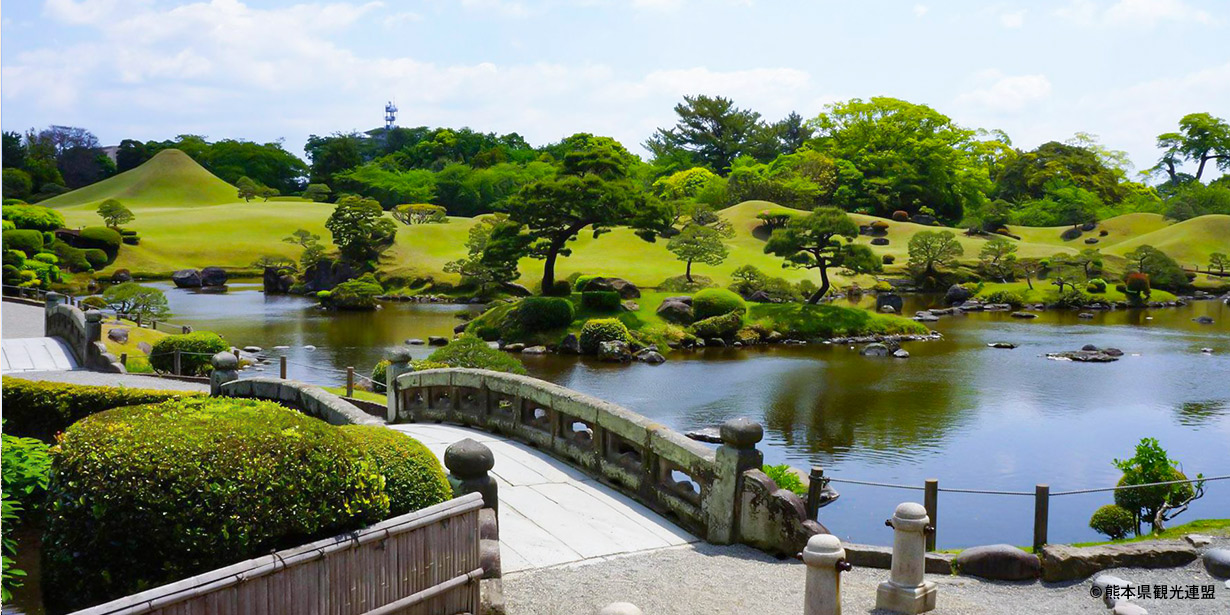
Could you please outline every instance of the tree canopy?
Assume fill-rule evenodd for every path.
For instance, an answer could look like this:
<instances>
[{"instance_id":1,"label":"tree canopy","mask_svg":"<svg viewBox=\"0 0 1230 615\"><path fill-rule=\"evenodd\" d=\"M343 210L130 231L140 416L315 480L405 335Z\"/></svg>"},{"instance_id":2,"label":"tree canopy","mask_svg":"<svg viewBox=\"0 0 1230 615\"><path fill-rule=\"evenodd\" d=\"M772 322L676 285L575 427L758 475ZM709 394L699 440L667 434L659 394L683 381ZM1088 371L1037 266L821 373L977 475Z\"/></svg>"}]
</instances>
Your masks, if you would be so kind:
<instances>
[{"instance_id":1,"label":"tree canopy","mask_svg":"<svg viewBox=\"0 0 1230 615\"><path fill-rule=\"evenodd\" d=\"M848 243L858 236L858 227L845 211L834 207L821 207L807 215L796 216L787 221L784 227L773 231L764 248L765 253L777 255L785 260L784 267L789 267L819 270L822 283L808 299L808 303L817 303L828 291L831 285L828 276L828 268L834 266L846 266L862 273L869 265L863 256L853 248L862 247ZM845 238L846 244L839 240Z\"/></svg>"},{"instance_id":2,"label":"tree canopy","mask_svg":"<svg viewBox=\"0 0 1230 615\"><path fill-rule=\"evenodd\" d=\"M396 234L396 226L393 220L384 217L382 208L376 200L351 196L340 199L325 225L343 258L353 262L366 265L378 259L380 255L392 245Z\"/></svg>"}]
</instances>

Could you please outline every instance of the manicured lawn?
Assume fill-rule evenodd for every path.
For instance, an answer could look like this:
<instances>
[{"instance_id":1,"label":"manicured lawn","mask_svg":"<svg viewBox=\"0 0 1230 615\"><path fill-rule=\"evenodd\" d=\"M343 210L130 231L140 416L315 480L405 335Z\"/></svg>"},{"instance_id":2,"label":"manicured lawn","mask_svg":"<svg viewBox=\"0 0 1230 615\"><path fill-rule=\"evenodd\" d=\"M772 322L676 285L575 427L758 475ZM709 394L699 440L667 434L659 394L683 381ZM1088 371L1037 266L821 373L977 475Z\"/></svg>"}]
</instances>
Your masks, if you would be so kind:
<instances>
[{"instance_id":1,"label":"manicured lawn","mask_svg":"<svg viewBox=\"0 0 1230 615\"><path fill-rule=\"evenodd\" d=\"M103 341L108 351L118 357L122 354L128 354L126 366L129 373L152 373L153 369L150 365L146 353L139 348L138 344L144 342L152 346L159 340L167 336L167 333L146 328L138 328L135 322L125 321L118 323L113 321L103 324ZM122 345L108 337L108 332L116 327L128 329L128 341Z\"/></svg>"},{"instance_id":2,"label":"manicured lawn","mask_svg":"<svg viewBox=\"0 0 1230 615\"><path fill-rule=\"evenodd\" d=\"M1120 544L1167 539L1178 539L1188 534L1199 534L1221 536L1230 536L1230 519L1205 519L1203 520L1195 520L1184 524L1171 527L1156 535L1148 534L1138 537L1132 537L1116 541L1076 543L1072 546L1088 546L1108 544Z\"/></svg>"},{"instance_id":3,"label":"manicured lawn","mask_svg":"<svg viewBox=\"0 0 1230 615\"><path fill-rule=\"evenodd\" d=\"M385 394L381 393L376 393L369 391L356 388L352 397L356 399L375 402L383 404L387 403L387 398ZM338 387L321 387L326 391L342 397L346 396L346 386Z\"/></svg>"},{"instance_id":4,"label":"manicured lawn","mask_svg":"<svg viewBox=\"0 0 1230 615\"><path fill-rule=\"evenodd\" d=\"M1007 291L1021 294L1027 303L1047 303L1053 301L1057 293L1057 287L1047 280L1035 280L1033 282L1033 290L1029 290L1027 282L1019 281L1007 283L985 283L984 288L977 296L984 297L996 291ZM1108 285L1104 293L1087 293L1093 298L1110 302L1127 301L1127 296L1115 289L1116 283L1111 282L1110 278L1106 278ZM1170 301L1176 298L1175 294L1159 289L1153 289L1149 301Z\"/></svg>"}]
</instances>

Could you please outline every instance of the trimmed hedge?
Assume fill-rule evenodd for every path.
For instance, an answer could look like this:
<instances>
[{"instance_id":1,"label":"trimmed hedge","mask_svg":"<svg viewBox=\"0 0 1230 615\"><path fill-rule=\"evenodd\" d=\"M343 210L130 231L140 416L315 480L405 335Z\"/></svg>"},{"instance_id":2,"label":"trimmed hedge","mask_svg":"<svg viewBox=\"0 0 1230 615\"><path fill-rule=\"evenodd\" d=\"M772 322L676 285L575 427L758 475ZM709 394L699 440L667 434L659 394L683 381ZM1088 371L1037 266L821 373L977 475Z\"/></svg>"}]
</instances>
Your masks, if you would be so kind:
<instances>
[{"instance_id":1,"label":"trimmed hedge","mask_svg":"<svg viewBox=\"0 0 1230 615\"><path fill-rule=\"evenodd\" d=\"M77 385L48 382L36 382L5 376L2 382L2 393L6 433L24 437L32 437L49 442L54 441L55 435L79 420L95 413L119 407L162 402L171 399L198 396L198 393L148 390L143 389Z\"/></svg>"},{"instance_id":2,"label":"trimmed hedge","mask_svg":"<svg viewBox=\"0 0 1230 615\"><path fill-rule=\"evenodd\" d=\"M86 257L85 251L74 247L62 241L57 240L51 243L48 247L56 254L64 268L75 272L82 271L86 271L95 267ZM104 266L105 264L105 253L104 256Z\"/></svg>"},{"instance_id":3,"label":"trimmed hedge","mask_svg":"<svg viewBox=\"0 0 1230 615\"><path fill-rule=\"evenodd\" d=\"M330 307L343 310L374 310L377 306L377 297L383 294L384 290L371 273L339 284L331 291L320 291L325 295L317 294L324 304Z\"/></svg>"},{"instance_id":4,"label":"trimmed hedge","mask_svg":"<svg viewBox=\"0 0 1230 615\"><path fill-rule=\"evenodd\" d=\"M17 230L9 230L3 231L2 235L3 245L6 250L17 250L23 252L27 257L31 257L44 249L44 238L42 232L37 230L23 229Z\"/></svg>"},{"instance_id":5,"label":"trimmed hedge","mask_svg":"<svg viewBox=\"0 0 1230 615\"><path fill-rule=\"evenodd\" d=\"M582 302L582 306L587 309L595 311L608 312L616 311L620 308L621 302L621 298L618 292L610 291L586 291L581 294Z\"/></svg>"},{"instance_id":6,"label":"trimmed hedge","mask_svg":"<svg viewBox=\"0 0 1230 615\"><path fill-rule=\"evenodd\" d=\"M384 490L389 500L388 516L396 516L419 510L446 501L452 497L451 488L440 462L428 448L418 441L405 434L383 426L350 425L341 427L342 433L356 444L365 454L384 478Z\"/></svg>"},{"instance_id":7,"label":"trimmed hedge","mask_svg":"<svg viewBox=\"0 0 1230 615\"><path fill-rule=\"evenodd\" d=\"M93 248L103 250L108 257L108 263L114 260L117 256L122 243L122 236L115 230L105 227L87 227L81 230L78 236L78 247L85 249Z\"/></svg>"},{"instance_id":8,"label":"trimmed hedge","mask_svg":"<svg viewBox=\"0 0 1230 615\"><path fill-rule=\"evenodd\" d=\"M174 350L181 350L181 375L194 376L206 375L212 370L211 359L213 354L230 350L231 346L216 333L208 332L195 332L181 335L170 335L160 339L153 345L149 356L150 366L158 372L171 373L174 369Z\"/></svg>"},{"instance_id":9,"label":"trimmed hedge","mask_svg":"<svg viewBox=\"0 0 1230 615\"><path fill-rule=\"evenodd\" d=\"M539 332L562 328L570 325L574 317L574 307L571 301L558 297L528 297L521 300L516 309L516 317L522 331L529 333Z\"/></svg>"},{"instance_id":10,"label":"trimmed hedge","mask_svg":"<svg viewBox=\"0 0 1230 615\"><path fill-rule=\"evenodd\" d=\"M491 347L484 341L472 335L464 334L429 356L428 361L443 363L450 367L484 369L519 374L527 374L525 368L517 358Z\"/></svg>"},{"instance_id":11,"label":"trimmed hedge","mask_svg":"<svg viewBox=\"0 0 1230 615\"><path fill-rule=\"evenodd\" d=\"M626 326L617 319L610 318L608 319L595 319L587 321L583 326L579 339L580 346L583 352L590 354L594 354L598 352L601 343L611 341L619 341L630 342L631 338Z\"/></svg>"},{"instance_id":12,"label":"trimmed hedge","mask_svg":"<svg viewBox=\"0 0 1230 615\"><path fill-rule=\"evenodd\" d=\"M583 293L590 282L594 280L606 276L596 275L582 275L577 277L573 283L573 290L576 292Z\"/></svg>"},{"instance_id":13,"label":"trimmed hedge","mask_svg":"<svg viewBox=\"0 0 1230 615\"><path fill-rule=\"evenodd\" d=\"M12 222L17 229L32 229L40 231L53 231L65 226L65 218L57 211L44 206L15 204L3 206L2 219Z\"/></svg>"},{"instance_id":14,"label":"trimmed hedge","mask_svg":"<svg viewBox=\"0 0 1230 615\"><path fill-rule=\"evenodd\" d=\"M696 320L701 320L730 313L739 310L746 310L746 305L743 299L736 293L726 289L714 288L700 291L693 296L693 309Z\"/></svg>"},{"instance_id":15,"label":"trimmed hedge","mask_svg":"<svg viewBox=\"0 0 1230 615\"><path fill-rule=\"evenodd\" d=\"M1097 509L1090 519L1089 527L1113 540L1125 539L1129 533L1135 532L1138 526L1132 512L1120 506L1113 504L1108 504Z\"/></svg>"},{"instance_id":16,"label":"trimmed hedge","mask_svg":"<svg viewBox=\"0 0 1230 615\"><path fill-rule=\"evenodd\" d=\"M48 522L43 546L44 582L57 590L46 594L48 606L58 610L71 610L109 600L280 549L364 526L387 517L389 500L380 471L341 429L271 402L246 399L188 398L158 404L121 408L94 415L71 426L53 453L52 477L48 492Z\"/></svg>"},{"instance_id":17,"label":"trimmed hedge","mask_svg":"<svg viewBox=\"0 0 1230 615\"><path fill-rule=\"evenodd\" d=\"M729 313L700 320L693 323L690 328L691 332L698 337L707 339L714 338L727 338L732 336L742 328L743 322L743 312L735 311Z\"/></svg>"},{"instance_id":18,"label":"trimmed hedge","mask_svg":"<svg viewBox=\"0 0 1230 615\"><path fill-rule=\"evenodd\" d=\"M556 280L551 288L544 288L541 293L543 296L568 297L572 291L572 285L566 280Z\"/></svg>"},{"instance_id":19,"label":"trimmed hedge","mask_svg":"<svg viewBox=\"0 0 1230 615\"><path fill-rule=\"evenodd\" d=\"M112 258L104 250L95 248L87 248L82 251L86 260L94 269L101 269L111 262Z\"/></svg>"}]
</instances>

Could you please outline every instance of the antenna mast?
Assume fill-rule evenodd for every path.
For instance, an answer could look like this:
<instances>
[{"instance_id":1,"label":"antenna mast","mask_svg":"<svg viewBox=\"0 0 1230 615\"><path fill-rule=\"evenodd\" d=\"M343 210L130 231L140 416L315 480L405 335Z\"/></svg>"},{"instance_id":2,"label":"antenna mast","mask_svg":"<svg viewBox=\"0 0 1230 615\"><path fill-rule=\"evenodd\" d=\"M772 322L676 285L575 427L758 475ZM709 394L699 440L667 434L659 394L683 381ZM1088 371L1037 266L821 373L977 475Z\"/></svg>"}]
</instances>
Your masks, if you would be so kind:
<instances>
[{"instance_id":1,"label":"antenna mast","mask_svg":"<svg viewBox=\"0 0 1230 615\"><path fill-rule=\"evenodd\" d=\"M398 109L391 101L386 103L385 112L385 127L386 131L390 131L395 126L396 116Z\"/></svg>"}]
</instances>

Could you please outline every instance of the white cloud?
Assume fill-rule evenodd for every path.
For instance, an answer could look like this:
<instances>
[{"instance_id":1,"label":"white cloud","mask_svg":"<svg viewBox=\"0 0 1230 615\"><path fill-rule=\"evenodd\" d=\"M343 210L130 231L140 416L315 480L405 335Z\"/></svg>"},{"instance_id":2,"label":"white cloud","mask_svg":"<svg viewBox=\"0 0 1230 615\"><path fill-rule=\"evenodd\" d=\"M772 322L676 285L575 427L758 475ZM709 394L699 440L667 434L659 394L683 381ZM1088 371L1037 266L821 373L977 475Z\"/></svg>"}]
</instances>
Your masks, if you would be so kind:
<instances>
[{"instance_id":1,"label":"white cloud","mask_svg":"<svg viewBox=\"0 0 1230 615\"><path fill-rule=\"evenodd\" d=\"M1025 9L1015 11L1007 12L1000 14L1000 22L1003 27L1013 29L1019 28L1023 26L1025 19L1026 13Z\"/></svg>"},{"instance_id":2,"label":"white cloud","mask_svg":"<svg viewBox=\"0 0 1230 615\"><path fill-rule=\"evenodd\" d=\"M1030 105L1046 98L1050 95L1052 87L1049 79L1043 74L1009 76L1003 75L997 71L987 71L978 77L986 86L959 94L955 102L961 105L983 111L1003 113L1013 113L1022 111Z\"/></svg>"},{"instance_id":3,"label":"white cloud","mask_svg":"<svg viewBox=\"0 0 1230 615\"><path fill-rule=\"evenodd\" d=\"M1214 23L1214 18L1206 11L1193 7L1184 0L1118 0L1108 5L1094 0L1071 0L1068 4L1056 10L1054 14L1068 21L1085 26L1097 25L1118 26L1152 26L1165 21L1207 24Z\"/></svg>"},{"instance_id":4,"label":"white cloud","mask_svg":"<svg viewBox=\"0 0 1230 615\"><path fill-rule=\"evenodd\" d=\"M926 15L929 11L929 7L925 5L920 4L916 4L913 8L913 12L916 18L920 18Z\"/></svg>"},{"instance_id":5,"label":"white cloud","mask_svg":"<svg viewBox=\"0 0 1230 615\"><path fill-rule=\"evenodd\" d=\"M414 12L407 11L394 13L385 17L381 23L386 27L393 28L405 26L412 23L420 22L424 19L421 14Z\"/></svg>"}]
</instances>

